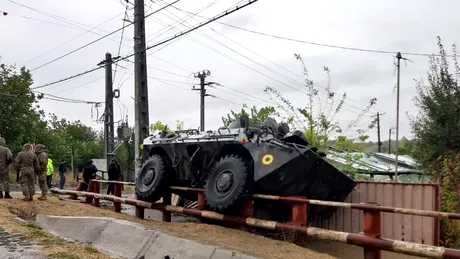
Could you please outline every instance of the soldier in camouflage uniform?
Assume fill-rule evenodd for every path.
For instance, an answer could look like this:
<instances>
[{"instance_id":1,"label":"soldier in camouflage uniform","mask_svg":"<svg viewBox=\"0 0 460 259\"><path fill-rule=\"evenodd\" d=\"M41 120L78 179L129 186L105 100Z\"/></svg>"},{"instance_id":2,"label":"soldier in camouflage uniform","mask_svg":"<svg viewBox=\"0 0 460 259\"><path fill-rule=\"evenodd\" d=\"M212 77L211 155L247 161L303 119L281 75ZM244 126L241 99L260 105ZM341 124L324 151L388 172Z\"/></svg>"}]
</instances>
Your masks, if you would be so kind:
<instances>
[{"instance_id":1,"label":"soldier in camouflage uniform","mask_svg":"<svg viewBox=\"0 0 460 259\"><path fill-rule=\"evenodd\" d=\"M35 147L35 153L37 156L40 170L36 171L36 172L38 179L39 186L42 192L42 195L37 199L40 200L47 200L46 194L48 190L47 191L46 178L47 168L48 162L48 158L47 154L44 149L45 149L45 146L41 144L37 144Z\"/></svg>"},{"instance_id":2,"label":"soldier in camouflage uniform","mask_svg":"<svg viewBox=\"0 0 460 259\"><path fill-rule=\"evenodd\" d=\"M4 138L0 137L0 198L12 198L9 193L9 173L8 166L12 163L13 157L11 150L6 146L6 142ZM3 195L3 190L5 193L4 197Z\"/></svg>"},{"instance_id":3,"label":"soldier in camouflage uniform","mask_svg":"<svg viewBox=\"0 0 460 259\"><path fill-rule=\"evenodd\" d=\"M35 153L31 152L30 153L31 145L26 143L23 147L23 151L19 152L15 160L15 168L17 172L20 172L20 182L22 187L22 191L24 195L24 201L32 201L35 193L35 185L34 187L35 179L35 172L40 170L39 165L38 159Z\"/></svg>"}]
</instances>

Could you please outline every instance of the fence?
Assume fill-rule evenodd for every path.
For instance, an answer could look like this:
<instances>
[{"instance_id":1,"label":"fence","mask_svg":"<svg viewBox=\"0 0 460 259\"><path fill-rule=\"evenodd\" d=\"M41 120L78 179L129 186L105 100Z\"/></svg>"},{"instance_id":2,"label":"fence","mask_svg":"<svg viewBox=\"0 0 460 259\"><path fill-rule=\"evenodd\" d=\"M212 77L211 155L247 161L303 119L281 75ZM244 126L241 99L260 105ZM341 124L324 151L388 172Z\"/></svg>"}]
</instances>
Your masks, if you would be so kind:
<instances>
[{"instance_id":1,"label":"fence","mask_svg":"<svg viewBox=\"0 0 460 259\"><path fill-rule=\"evenodd\" d=\"M374 202L381 204L385 206L433 211L439 211L439 193L440 187L436 184L414 184L387 182L358 182L357 188L346 198L345 202L353 203ZM414 215L405 215L389 213L383 213L382 220L385 227L382 231L382 237L397 240L413 242L422 244L435 245L439 245L439 219ZM330 218L321 220L313 225L316 227L346 232L357 233L363 228L362 211L352 210L345 208L339 208Z\"/></svg>"},{"instance_id":2,"label":"fence","mask_svg":"<svg viewBox=\"0 0 460 259\"><path fill-rule=\"evenodd\" d=\"M100 183L109 181L92 181L88 192L83 192L52 189L53 193L69 194L87 197L87 202L99 207L99 199L115 202L114 210L120 212L121 203L136 206L136 217L143 218L145 208L163 210L163 221L171 222L171 212L184 214L259 228L274 230L291 231L322 239L355 245L363 247L365 258L381 258L381 250L431 258L460 258L460 250L449 249L403 241L398 241L381 238L382 226L382 212L433 217L442 217L456 219L460 219L460 214L446 213L439 212L381 206L377 203L358 204L312 200L296 197L285 197L266 195L254 195L255 199L281 200L292 203L292 222L284 223L257 219L252 217L251 201L245 208L239 217L235 217L204 210L204 197L201 188L171 187L171 189L192 192L196 192L198 196L198 209L192 209L169 205L172 199L170 194L163 197L163 203L149 203L137 200L120 198L122 185L131 183L112 182L116 187L115 196L103 195L99 194L100 190ZM359 234L328 230L319 228L302 226L306 221L307 204L362 210L363 234Z\"/></svg>"}]
</instances>

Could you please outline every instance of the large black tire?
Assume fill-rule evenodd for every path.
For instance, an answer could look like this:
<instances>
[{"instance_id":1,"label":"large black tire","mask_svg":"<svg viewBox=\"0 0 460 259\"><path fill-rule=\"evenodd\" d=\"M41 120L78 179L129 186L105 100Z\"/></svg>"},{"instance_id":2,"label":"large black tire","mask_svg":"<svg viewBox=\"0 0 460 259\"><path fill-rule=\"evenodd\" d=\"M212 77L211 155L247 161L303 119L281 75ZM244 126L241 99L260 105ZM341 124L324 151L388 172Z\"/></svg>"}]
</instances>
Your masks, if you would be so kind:
<instances>
[{"instance_id":1,"label":"large black tire","mask_svg":"<svg viewBox=\"0 0 460 259\"><path fill-rule=\"evenodd\" d=\"M205 198L208 206L212 209L219 212L233 212L241 210L242 206L249 200L252 194L253 180L253 174L244 159L236 155L230 155L224 157L217 162L207 180L205 187Z\"/></svg>"},{"instance_id":2,"label":"large black tire","mask_svg":"<svg viewBox=\"0 0 460 259\"><path fill-rule=\"evenodd\" d=\"M155 202L159 200L167 193L169 186L171 178L169 174L171 171L170 165L167 160L168 159L158 155L152 155L143 165L136 180L136 188L135 188L137 199L148 202Z\"/></svg>"}]
</instances>

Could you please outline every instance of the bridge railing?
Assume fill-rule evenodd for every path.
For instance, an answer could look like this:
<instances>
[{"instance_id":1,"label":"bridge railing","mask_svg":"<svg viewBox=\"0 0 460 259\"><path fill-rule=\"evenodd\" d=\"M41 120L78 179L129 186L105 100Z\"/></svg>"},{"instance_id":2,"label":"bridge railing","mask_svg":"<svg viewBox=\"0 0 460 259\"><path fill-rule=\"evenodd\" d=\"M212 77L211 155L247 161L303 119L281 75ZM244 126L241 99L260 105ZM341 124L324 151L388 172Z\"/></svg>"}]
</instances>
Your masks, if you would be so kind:
<instances>
[{"instance_id":1,"label":"bridge railing","mask_svg":"<svg viewBox=\"0 0 460 259\"><path fill-rule=\"evenodd\" d=\"M460 258L460 250L424 245L415 243L381 238L382 222L381 218L383 212L451 219L460 219L460 214L382 206L376 203L360 203L360 204L314 200L303 197L290 197L256 194L252 198L288 202L292 204L292 221L284 223L253 218L253 210L252 201L247 203L239 216L231 216L205 210L205 201L203 193L204 189L173 186L170 187L171 191L178 191L193 192L197 194L197 208L188 208L171 205L171 194L165 195L161 203L150 203L133 199L121 198L122 185L133 185L135 183L99 180L92 180L87 192L53 189L52 193L68 194L85 197L87 203L98 206L101 199L114 202L114 211L121 212L121 203L136 206L136 217L144 219L144 209L154 209L163 211L163 221L171 223L171 212L233 223L246 226L272 230L291 231L304 234L320 239L356 245L364 248L364 258L381 258L381 250L431 258ZM363 211L363 232L358 234L336 231L304 226L307 220L307 204L355 209ZM100 183L113 183L115 187L115 196L100 194Z\"/></svg>"}]
</instances>

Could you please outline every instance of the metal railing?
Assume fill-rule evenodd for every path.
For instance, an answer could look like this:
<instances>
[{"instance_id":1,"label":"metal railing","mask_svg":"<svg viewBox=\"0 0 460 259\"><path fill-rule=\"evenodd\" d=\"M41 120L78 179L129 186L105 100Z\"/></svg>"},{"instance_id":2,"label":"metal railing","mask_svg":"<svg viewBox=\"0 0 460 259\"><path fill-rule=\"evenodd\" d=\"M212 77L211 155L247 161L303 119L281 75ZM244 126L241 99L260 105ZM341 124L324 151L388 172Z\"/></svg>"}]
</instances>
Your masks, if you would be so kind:
<instances>
[{"instance_id":1,"label":"metal railing","mask_svg":"<svg viewBox=\"0 0 460 259\"><path fill-rule=\"evenodd\" d=\"M133 199L121 198L122 185L135 185L130 182L123 182L99 180L92 180L87 192L53 189L53 193L67 194L86 197L86 202L95 206L99 206L99 200L105 200L114 202L114 211L121 212L121 203L136 206L136 217L143 219L145 209L154 209L163 211L163 221L171 223L171 212L233 223L246 226L270 230L291 231L320 239L355 245L364 248L364 258L381 258L381 250L431 258L460 258L460 250L452 249L409 242L381 238L382 226L381 222L382 212L424 216L440 218L460 219L460 214L382 206L376 203L360 203L360 204L314 200L298 197L287 197L258 194L253 195L254 199L274 200L288 202L292 204L292 221L285 223L254 218L252 201L246 204L239 216L231 216L205 210L204 190L200 188L194 188L171 186L171 191L197 192L198 209L175 206L171 205L171 193L164 196L162 203L150 203ZM363 210L363 233L357 234L304 226L307 220L307 204ZM100 183L115 183L115 196L100 194Z\"/></svg>"}]
</instances>

